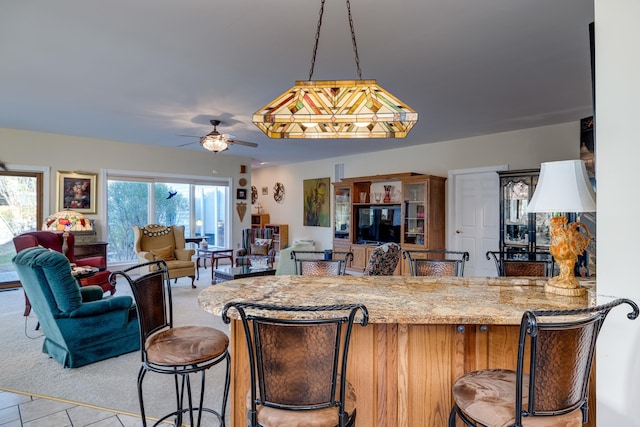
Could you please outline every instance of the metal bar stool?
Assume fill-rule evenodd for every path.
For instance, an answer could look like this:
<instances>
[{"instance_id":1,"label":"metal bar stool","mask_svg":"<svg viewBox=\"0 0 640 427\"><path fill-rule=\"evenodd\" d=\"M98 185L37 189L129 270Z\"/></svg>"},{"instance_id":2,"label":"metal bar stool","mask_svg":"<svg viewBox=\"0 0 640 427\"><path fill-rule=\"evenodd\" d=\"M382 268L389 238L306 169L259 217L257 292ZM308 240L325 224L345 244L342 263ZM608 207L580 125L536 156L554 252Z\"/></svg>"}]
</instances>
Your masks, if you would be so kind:
<instances>
[{"instance_id":1,"label":"metal bar stool","mask_svg":"<svg viewBox=\"0 0 640 427\"><path fill-rule=\"evenodd\" d=\"M457 379L453 387L454 405L450 413L449 427L456 427L456 418L460 418L467 426L510 427L534 426L543 427L576 426L587 422L588 385L598 334L610 310L622 304L629 304L633 310L626 316L632 320L638 317L639 309L636 303L628 299L618 299L609 303L582 309L549 311L527 311L523 314L520 330L517 370L497 369L488 369L470 372ZM525 360L530 361L525 369Z\"/></svg>"},{"instance_id":2,"label":"metal bar stool","mask_svg":"<svg viewBox=\"0 0 640 427\"><path fill-rule=\"evenodd\" d=\"M359 323L364 327L368 322L368 313L366 307L360 304L321 306L282 306L235 302L229 302L223 309L222 318L225 323L230 323L229 311L237 311L242 322L247 344L251 385L246 402L250 427L276 426L346 427L355 425L356 413L356 391L346 379L347 359L351 332L356 314L360 315Z\"/></svg>"},{"instance_id":3,"label":"metal bar stool","mask_svg":"<svg viewBox=\"0 0 640 427\"><path fill-rule=\"evenodd\" d=\"M181 426L186 413L191 426L201 426L203 412L211 413L217 420L220 426L225 427L225 417L230 381L230 357L228 351L229 339L225 333L212 327L196 326L174 326L170 280L166 264L162 259L134 266L125 270L112 273L110 280L115 282L117 275L123 276L129 283L134 295L140 328L142 362L137 381L138 393L143 426L146 427L146 417L144 405L142 383L147 372L173 375L175 380L176 410L164 416L153 425L155 426L170 418L174 418L174 424ZM226 362L226 373L221 409L218 411L204 407L205 376L206 370L222 362ZM198 406L193 405L190 377L192 373L201 373L200 397ZM132 269L144 273L135 279L130 278ZM194 424L194 414L197 410L197 419ZM186 396L187 408L183 405Z\"/></svg>"}]
</instances>

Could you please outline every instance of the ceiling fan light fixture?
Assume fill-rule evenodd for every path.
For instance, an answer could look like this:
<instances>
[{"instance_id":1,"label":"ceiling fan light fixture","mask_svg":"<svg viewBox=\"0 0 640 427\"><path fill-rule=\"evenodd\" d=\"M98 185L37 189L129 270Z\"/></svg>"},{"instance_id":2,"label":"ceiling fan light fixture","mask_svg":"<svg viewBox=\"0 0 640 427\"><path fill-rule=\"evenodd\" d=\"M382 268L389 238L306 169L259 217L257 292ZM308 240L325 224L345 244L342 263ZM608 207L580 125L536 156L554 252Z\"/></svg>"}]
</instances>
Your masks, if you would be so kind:
<instances>
[{"instance_id":1,"label":"ceiling fan light fixture","mask_svg":"<svg viewBox=\"0 0 640 427\"><path fill-rule=\"evenodd\" d=\"M211 135L210 134L201 138L200 141L201 145L206 149L215 153L227 150L228 148L228 143L218 135L219 136Z\"/></svg>"},{"instance_id":2,"label":"ceiling fan light fixture","mask_svg":"<svg viewBox=\"0 0 640 427\"><path fill-rule=\"evenodd\" d=\"M254 113L252 120L254 124L270 138L278 139L291 138L405 138L418 120L418 113L393 95L379 86L375 80L363 80L360 68L357 48L349 0L346 1L353 46L359 80L312 80L321 26L325 0L321 0L320 14L317 29L310 73L308 81L297 81L294 86Z\"/></svg>"}]
</instances>

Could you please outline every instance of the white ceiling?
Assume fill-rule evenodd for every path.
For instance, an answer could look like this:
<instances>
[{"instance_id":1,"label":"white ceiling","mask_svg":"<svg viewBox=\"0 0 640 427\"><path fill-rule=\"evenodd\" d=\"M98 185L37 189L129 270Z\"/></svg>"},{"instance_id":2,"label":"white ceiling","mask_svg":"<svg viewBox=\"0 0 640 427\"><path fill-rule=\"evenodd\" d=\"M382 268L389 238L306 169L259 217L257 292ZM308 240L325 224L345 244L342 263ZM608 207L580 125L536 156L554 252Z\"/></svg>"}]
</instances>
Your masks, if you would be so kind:
<instances>
[{"instance_id":1,"label":"white ceiling","mask_svg":"<svg viewBox=\"0 0 640 427\"><path fill-rule=\"evenodd\" d=\"M251 123L252 114L299 80L308 80L320 0L21 0L0 0L0 127L20 129L170 147L191 143L182 149L202 150L196 139L177 136L183 134L201 136L211 131L210 118L221 119L218 131L260 144L257 149L235 145L226 153L253 157L254 168L261 162L274 165L367 152L579 120L592 112L588 24L593 21L593 0L350 0L363 79L373 79L419 113L419 122L405 139L270 140ZM357 79L357 73L344 0L326 0L324 16L313 80Z\"/></svg>"}]
</instances>

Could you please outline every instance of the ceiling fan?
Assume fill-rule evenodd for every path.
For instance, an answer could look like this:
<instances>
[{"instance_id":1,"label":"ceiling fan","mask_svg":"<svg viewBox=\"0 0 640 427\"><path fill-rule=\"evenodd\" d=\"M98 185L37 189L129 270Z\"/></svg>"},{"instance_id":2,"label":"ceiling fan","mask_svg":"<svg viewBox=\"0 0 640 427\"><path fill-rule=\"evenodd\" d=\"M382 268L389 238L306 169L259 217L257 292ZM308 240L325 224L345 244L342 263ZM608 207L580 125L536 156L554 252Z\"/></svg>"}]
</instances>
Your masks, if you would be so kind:
<instances>
[{"instance_id":1,"label":"ceiling fan","mask_svg":"<svg viewBox=\"0 0 640 427\"><path fill-rule=\"evenodd\" d=\"M234 144L257 148L257 143L236 140L234 135L230 134L220 134L217 130L217 126L221 123L220 120L213 119L209 121L213 126L214 129L208 134L202 137L190 135L180 135L178 136L195 137L200 138L200 144L206 149L215 153L227 150L230 145ZM192 144L193 143L186 143L177 146L180 147Z\"/></svg>"}]
</instances>

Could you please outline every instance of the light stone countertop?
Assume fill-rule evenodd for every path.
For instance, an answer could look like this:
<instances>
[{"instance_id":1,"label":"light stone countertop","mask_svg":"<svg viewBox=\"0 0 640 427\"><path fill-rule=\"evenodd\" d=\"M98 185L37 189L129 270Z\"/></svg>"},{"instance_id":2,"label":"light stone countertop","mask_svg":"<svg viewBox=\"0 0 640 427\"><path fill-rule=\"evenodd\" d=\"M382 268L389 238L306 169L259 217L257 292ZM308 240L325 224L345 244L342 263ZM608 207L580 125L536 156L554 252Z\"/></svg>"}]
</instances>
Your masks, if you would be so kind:
<instances>
[{"instance_id":1,"label":"light stone countertop","mask_svg":"<svg viewBox=\"0 0 640 427\"><path fill-rule=\"evenodd\" d=\"M400 276L352 276L330 277L296 276L285 275L247 278L224 282L204 288L198 296L198 303L202 309L216 315L220 315L225 304L231 301L239 301L278 305L324 305L362 303L368 308L370 323L431 324L486 324L519 325L524 310L557 310L587 307L587 297L567 297L544 293L543 286L547 279L528 277L491 278L487 277L422 277ZM229 317L237 316L236 310L230 310ZM593 281L585 286L594 286Z\"/></svg>"}]
</instances>

